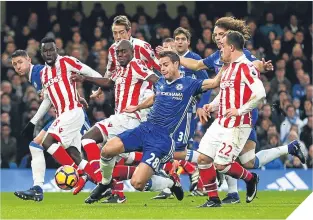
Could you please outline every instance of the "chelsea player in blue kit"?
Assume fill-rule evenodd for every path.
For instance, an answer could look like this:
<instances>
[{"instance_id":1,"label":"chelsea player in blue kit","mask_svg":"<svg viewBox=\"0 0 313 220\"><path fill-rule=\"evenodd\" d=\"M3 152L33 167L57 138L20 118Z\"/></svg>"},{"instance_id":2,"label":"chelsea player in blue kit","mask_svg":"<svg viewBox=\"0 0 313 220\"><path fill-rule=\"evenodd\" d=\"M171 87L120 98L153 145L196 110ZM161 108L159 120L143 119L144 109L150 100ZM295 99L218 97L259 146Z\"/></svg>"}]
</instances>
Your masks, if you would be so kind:
<instances>
[{"instance_id":1,"label":"chelsea player in blue kit","mask_svg":"<svg viewBox=\"0 0 313 220\"><path fill-rule=\"evenodd\" d=\"M31 163L33 179L34 183L32 187L28 190L24 191L16 191L14 194L18 197L25 200L43 201L43 186L46 167L45 159L43 151L43 147L41 145L43 139L48 129L53 122L52 119L40 132L33 140L29 145L29 148L31 153L32 159ZM36 90L39 95L41 93L42 85L40 77L40 72L44 66L42 65L32 65L31 60L26 51L22 50L16 50L12 55L12 64L16 72L21 76L26 76L31 84ZM82 135L90 128L90 124L87 116L85 113L85 120L84 125L81 130ZM40 118L34 116L30 122L35 125ZM33 131L28 133L24 133L28 138L33 139ZM81 101L87 103L81 99Z\"/></svg>"},{"instance_id":2,"label":"chelsea player in blue kit","mask_svg":"<svg viewBox=\"0 0 313 220\"><path fill-rule=\"evenodd\" d=\"M210 99L211 89L201 95L200 101L196 104L195 102L190 106L186 115L182 122L173 135L173 139L175 142L175 148L174 159L180 160L180 164L189 175L190 181L190 186L189 190L193 191L197 185L199 180L199 169L189 162L197 163L199 153L191 149L187 149L188 144L191 143L195 132L197 123L196 112L204 111L202 108L204 104L208 103ZM169 38L163 44L163 48L174 47L179 55L187 58L191 58L197 60L203 59L197 54L189 50L190 43L191 37L191 33L186 29L179 27L173 33L175 39ZM195 71L180 65L179 69L181 76L186 77L190 77L194 79L208 79L208 73L204 70ZM152 199L165 199L172 196L172 195L169 189L166 189Z\"/></svg>"},{"instance_id":3,"label":"chelsea player in blue kit","mask_svg":"<svg viewBox=\"0 0 313 220\"><path fill-rule=\"evenodd\" d=\"M290 154L297 156L302 161L304 160L303 155L299 147L300 145L298 141L294 141L287 145L267 150L260 151L255 155L255 150L257 139L255 129L252 129L251 133L246 144L239 157L239 158L244 168L259 168L271 161L283 155ZM234 30L240 32L244 36L247 41L250 37L249 28L245 25L245 21L240 20L230 17L222 17L216 21L213 34L213 39L219 49L221 48L221 39L228 30ZM220 60L220 50L218 50L208 57L202 60L196 60L180 57L181 64L186 67L194 70L209 69L213 69L217 74L224 63ZM237 180L226 175L226 180L228 184L228 194L226 198L221 201L224 203L240 203L237 187ZM243 51L248 60L252 61L258 70L262 72L273 70L273 67L270 61L265 62L265 60L259 61L245 48ZM252 117L253 125L256 124L258 117L258 110L254 109L252 112Z\"/></svg>"},{"instance_id":4,"label":"chelsea player in blue kit","mask_svg":"<svg viewBox=\"0 0 313 220\"><path fill-rule=\"evenodd\" d=\"M131 187L135 190L143 191L147 187L151 190L156 190L163 189L168 187L179 200L183 199L183 192L178 181L173 178L172 181L165 177L153 175L159 170L160 164L166 163L173 157L173 153L175 149L175 144L172 136L181 123L188 111L188 109L194 100L195 96L209 89L217 87L220 82L220 74L213 79L199 80L193 79L189 77L181 77L179 71L180 64L178 54L169 51L160 53L160 64L162 76L156 84L156 93L137 106L130 106L126 108L126 112L133 112L153 106L146 122L141 123L137 128L126 131L108 141L102 150L101 155L102 159L109 161L113 157L124 152L143 151L143 156L141 162L138 166L130 181L129 187ZM107 164L107 166L101 168L106 181L99 184L91 193L89 197L96 201L102 197L100 196L112 187L112 172L114 164Z\"/></svg>"}]
</instances>

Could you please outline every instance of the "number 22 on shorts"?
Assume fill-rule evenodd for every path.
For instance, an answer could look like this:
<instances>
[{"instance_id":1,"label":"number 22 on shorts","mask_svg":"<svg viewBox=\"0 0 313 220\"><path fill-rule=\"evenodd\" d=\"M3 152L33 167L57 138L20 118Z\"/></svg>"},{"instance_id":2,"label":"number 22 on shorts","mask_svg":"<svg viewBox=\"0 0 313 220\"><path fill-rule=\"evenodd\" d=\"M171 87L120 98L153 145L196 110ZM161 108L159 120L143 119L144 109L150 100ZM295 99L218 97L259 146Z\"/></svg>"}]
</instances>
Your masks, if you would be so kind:
<instances>
[{"instance_id":1,"label":"number 22 on shorts","mask_svg":"<svg viewBox=\"0 0 313 220\"><path fill-rule=\"evenodd\" d=\"M220 155L221 154L225 154L224 155L229 157L230 155L229 154L232 150L232 146L230 145L225 144L227 143L223 143L223 146L221 150L219 150Z\"/></svg>"}]
</instances>

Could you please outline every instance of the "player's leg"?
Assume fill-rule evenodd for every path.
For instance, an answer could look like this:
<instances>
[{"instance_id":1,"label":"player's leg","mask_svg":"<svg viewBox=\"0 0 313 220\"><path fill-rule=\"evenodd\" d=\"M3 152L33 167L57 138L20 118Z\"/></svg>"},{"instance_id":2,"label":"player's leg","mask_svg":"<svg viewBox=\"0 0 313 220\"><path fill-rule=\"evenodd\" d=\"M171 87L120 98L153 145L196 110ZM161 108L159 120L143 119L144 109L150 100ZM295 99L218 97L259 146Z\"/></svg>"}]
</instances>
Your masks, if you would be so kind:
<instances>
[{"instance_id":1,"label":"player's leg","mask_svg":"<svg viewBox=\"0 0 313 220\"><path fill-rule=\"evenodd\" d=\"M42 187L43 187L46 165L45 159L43 151L44 150L41 144L44 137L48 128L52 122L46 125L29 145L29 147L32 159L31 164L33 179L34 183L32 187L28 190L24 191L16 191L14 194L18 197L22 199L27 200L42 201L43 199L43 191Z\"/></svg>"},{"instance_id":2,"label":"player's leg","mask_svg":"<svg viewBox=\"0 0 313 220\"><path fill-rule=\"evenodd\" d=\"M254 129L253 128L248 139L243 149L240 153L239 156L239 160L240 160L243 167L248 169L253 168L254 158L257 138L256 140L256 133ZM226 181L228 186L228 191L227 195L222 201L222 203L229 204L241 203L240 202L240 200L238 190L238 180L228 175L226 175L225 178Z\"/></svg>"},{"instance_id":3,"label":"player's leg","mask_svg":"<svg viewBox=\"0 0 313 220\"><path fill-rule=\"evenodd\" d=\"M221 143L216 152L217 152L215 159L214 157L214 162L216 169L223 173L231 176L237 179L242 179L246 182L247 188L247 193L246 202L249 203L255 198L257 191L258 178L257 174L250 172L244 168L238 163L233 161L238 157L246 142L250 134L251 128L246 127L226 128L220 126L220 130L222 130L224 134L221 134Z\"/></svg>"},{"instance_id":4,"label":"player's leg","mask_svg":"<svg viewBox=\"0 0 313 220\"><path fill-rule=\"evenodd\" d=\"M102 181L93 190L90 195L85 201L85 203L93 203L102 199L109 190L111 190L113 181L112 175L114 166L115 166L116 162L116 156L124 152L125 152L124 144L120 137L114 137L108 141L102 149L101 152L100 167L102 175ZM122 133L121 136L126 138L130 135L128 130L127 132ZM136 141L135 142L133 146L136 146L137 139L136 137L131 139L133 140L131 141Z\"/></svg>"},{"instance_id":5,"label":"player's leg","mask_svg":"<svg viewBox=\"0 0 313 220\"><path fill-rule=\"evenodd\" d=\"M219 143L218 141L220 133L218 129L218 123L216 119L208 129L203 137L200 142L198 151L200 155L198 159L198 165L200 173L200 177L203 183L203 187L208 193L208 200L204 204L198 207L221 207L221 202L219 198L217 189L216 178L217 177L215 168L213 164L213 159L216 153L216 149Z\"/></svg>"}]
</instances>

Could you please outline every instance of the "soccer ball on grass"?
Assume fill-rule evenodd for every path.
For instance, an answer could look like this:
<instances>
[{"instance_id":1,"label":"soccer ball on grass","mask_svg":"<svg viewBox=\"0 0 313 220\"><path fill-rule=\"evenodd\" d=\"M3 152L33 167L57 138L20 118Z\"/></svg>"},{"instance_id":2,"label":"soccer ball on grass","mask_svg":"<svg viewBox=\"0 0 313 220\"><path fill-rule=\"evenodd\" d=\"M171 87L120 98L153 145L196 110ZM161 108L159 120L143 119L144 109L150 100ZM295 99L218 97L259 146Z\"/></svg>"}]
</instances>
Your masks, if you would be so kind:
<instances>
[{"instance_id":1,"label":"soccer ball on grass","mask_svg":"<svg viewBox=\"0 0 313 220\"><path fill-rule=\"evenodd\" d=\"M70 190L73 188L74 188L78 181L79 177L77 170L71 166L67 165L63 166L60 166L62 167L58 168L55 174L55 181L57 185L60 189L66 190Z\"/></svg>"}]
</instances>

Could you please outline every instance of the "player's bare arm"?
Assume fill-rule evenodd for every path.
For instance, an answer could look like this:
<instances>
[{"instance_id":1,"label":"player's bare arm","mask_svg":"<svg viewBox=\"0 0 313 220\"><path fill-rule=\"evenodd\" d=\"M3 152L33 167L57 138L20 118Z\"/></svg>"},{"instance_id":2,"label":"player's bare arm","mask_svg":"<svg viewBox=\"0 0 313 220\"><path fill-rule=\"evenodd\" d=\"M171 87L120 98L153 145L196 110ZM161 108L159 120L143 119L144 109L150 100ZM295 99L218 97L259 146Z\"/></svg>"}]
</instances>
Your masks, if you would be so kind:
<instances>
[{"instance_id":1,"label":"player's bare arm","mask_svg":"<svg viewBox=\"0 0 313 220\"><path fill-rule=\"evenodd\" d=\"M87 81L92 83L98 86L105 88L112 88L114 86L114 82L111 79L102 77L95 77L85 76L77 74L71 76L71 80L72 80L76 82L82 82Z\"/></svg>"},{"instance_id":2,"label":"player's bare arm","mask_svg":"<svg viewBox=\"0 0 313 220\"><path fill-rule=\"evenodd\" d=\"M159 79L159 77L155 74L150 75L146 80L147 80L147 81L152 83L155 84Z\"/></svg>"},{"instance_id":3,"label":"player's bare arm","mask_svg":"<svg viewBox=\"0 0 313 220\"><path fill-rule=\"evenodd\" d=\"M124 112L131 113L144 109L149 108L153 105L155 99L155 95L153 95L143 101L142 103L136 106L129 106L125 108Z\"/></svg>"},{"instance_id":4,"label":"player's bare arm","mask_svg":"<svg viewBox=\"0 0 313 220\"><path fill-rule=\"evenodd\" d=\"M203 62L203 60L197 60L189 58L187 58L180 56L180 64L185 67L195 71L203 70L204 69L208 69L206 65Z\"/></svg>"},{"instance_id":5,"label":"player's bare arm","mask_svg":"<svg viewBox=\"0 0 313 220\"><path fill-rule=\"evenodd\" d=\"M263 59L262 57L262 61L258 60L253 61L253 63L258 70L263 73L266 72L275 70L274 69L274 68L272 64L272 61L271 60L265 61L264 57Z\"/></svg>"},{"instance_id":6,"label":"player's bare arm","mask_svg":"<svg viewBox=\"0 0 313 220\"><path fill-rule=\"evenodd\" d=\"M202 88L203 91L210 90L208 89L213 89L219 86L220 84L222 73L222 71L221 71L212 79L207 79L203 81Z\"/></svg>"},{"instance_id":7,"label":"player's bare arm","mask_svg":"<svg viewBox=\"0 0 313 220\"><path fill-rule=\"evenodd\" d=\"M51 102L49 98L48 99L48 95L44 93L44 98L39 108L36 113L33 117L27 124L23 129L21 134L23 135L21 136L32 137L33 135L35 126L38 122L38 121L44 117L44 116L49 110L51 106Z\"/></svg>"}]
</instances>

